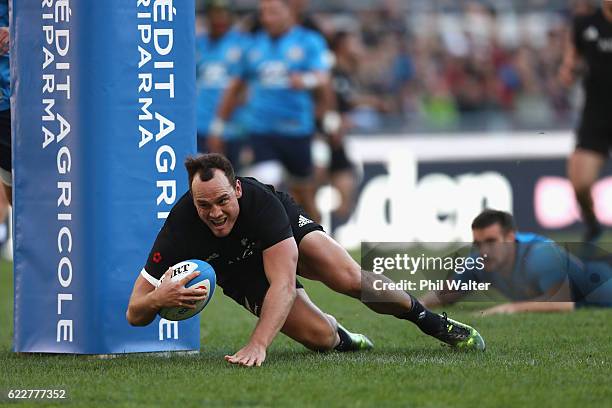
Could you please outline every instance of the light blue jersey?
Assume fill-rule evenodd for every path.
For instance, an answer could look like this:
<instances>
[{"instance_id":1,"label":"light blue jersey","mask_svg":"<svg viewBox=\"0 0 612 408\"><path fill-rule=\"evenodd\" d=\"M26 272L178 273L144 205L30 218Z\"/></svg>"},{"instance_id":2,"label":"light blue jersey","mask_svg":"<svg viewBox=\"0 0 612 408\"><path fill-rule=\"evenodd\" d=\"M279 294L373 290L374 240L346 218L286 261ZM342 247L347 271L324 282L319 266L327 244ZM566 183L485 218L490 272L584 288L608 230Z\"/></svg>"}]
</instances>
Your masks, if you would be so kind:
<instances>
[{"instance_id":1,"label":"light blue jersey","mask_svg":"<svg viewBox=\"0 0 612 408\"><path fill-rule=\"evenodd\" d=\"M197 129L199 135L208 135L209 127L217 112L218 106L225 91L233 78L237 77L241 71L240 66L244 53L248 47L250 40L248 35L237 30L230 30L219 39L213 40L208 35L204 35L196 37L197 63ZM225 127L223 137L228 140L239 138L244 135L244 126L243 122L244 108L240 107L235 111Z\"/></svg>"},{"instance_id":2,"label":"light blue jersey","mask_svg":"<svg viewBox=\"0 0 612 408\"><path fill-rule=\"evenodd\" d=\"M248 82L250 94L247 125L249 131L253 136L262 135L272 135L292 137L311 136L314 132L314 123L315 109L312 91L292 89L290 83L290 75L296 73L329 71L328 51L324 39L320 34L299 26L295 26L278 38L272 38L264 29L255 34L251 46L244 59L242 78Z\"/></svg>"},{"instance_id":3,"label":"light blue jersey","mask_svg":"<svg viewBox=\"0 0 612 408\"><path fill-rule=\"evenodd\" d=\"M505 276L495 271L483 271L471 270L455 278L461 281L491 282L492 286L508 298L515 301L528 301L547 295L550 290L557 288L567 281L570 285L572 300L576 302L578 306L595 306L612 307L612 263L607 260L589 260L584 262L571 254L552 240L535 234L516 232L516 250L515 263L511 276Z\"/></svg>"},{"instance_id":4,"label":"light blue jersey","mask_svg":"<svg viewBox=\"0 0 612 408\"><path fill-rule=\"evenodd\" d=\"M10 108L10 78L9 53L0 56L0 111L6 110ZM0 27L8 27L9 23L8 0L0 0Z\"/></svg>"}]
</instances>

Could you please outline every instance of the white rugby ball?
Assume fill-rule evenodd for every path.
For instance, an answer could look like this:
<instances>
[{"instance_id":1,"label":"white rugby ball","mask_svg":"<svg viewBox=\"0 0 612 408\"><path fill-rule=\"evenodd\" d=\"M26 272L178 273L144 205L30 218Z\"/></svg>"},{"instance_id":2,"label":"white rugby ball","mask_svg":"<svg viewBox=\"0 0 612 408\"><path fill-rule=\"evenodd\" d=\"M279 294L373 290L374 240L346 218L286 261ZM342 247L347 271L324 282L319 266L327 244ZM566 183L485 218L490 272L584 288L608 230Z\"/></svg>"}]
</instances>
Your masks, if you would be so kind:
<instances>
[{"instance_id":1,"label":"white rugby ball","mask_svg":"<svg viewBox=\"0 0 612 408\"><path fill-rule=\"evenodd\" d=\"M194 316L201 312L213 296L216 284L216 275L211 265L204 261L192 259L178 263L171 268L172 270L171 281L176 282L197 271L201 274L196 276L187 283L184 287L191 288L207 288L207 294L206 298L195 303L196 307L193 309L185 307L167 307L163 308L159 311L159 315L163 318L168 320L177 321L184 320ZM164 278L162 277L160 284Z\"/></svg>"}]
</instances>

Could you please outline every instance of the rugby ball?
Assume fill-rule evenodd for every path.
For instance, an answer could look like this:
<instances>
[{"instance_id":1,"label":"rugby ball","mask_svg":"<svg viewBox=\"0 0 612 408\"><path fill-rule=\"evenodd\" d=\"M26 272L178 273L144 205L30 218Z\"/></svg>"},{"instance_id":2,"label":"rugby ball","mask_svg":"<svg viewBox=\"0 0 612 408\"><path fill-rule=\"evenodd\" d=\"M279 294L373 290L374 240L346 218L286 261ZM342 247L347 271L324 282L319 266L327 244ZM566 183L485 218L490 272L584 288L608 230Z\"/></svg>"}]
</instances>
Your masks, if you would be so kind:
<instances>
[{"instance_id":1,"label":"rugby ball","mask_svg":"<svg viewBox=\"0 0 612 408\"><path fill-rule=\"evenodd\" d=\"M213 296L216 284L216 275L211 265L204 261L193 259L178 263L172 267L172 273L171 278L174 283L197 271L201 274L196 276L187 283L184 287L191 288L206 288L208 291L206 298L200 301L196 302L196 308L192 309L184 307L167 307L163 308L159 311L159 315L165 319L175 321L185 320L196 315L203 310ZM164 278L162 277L160 285Z\"/></svg>"}]
</instances>

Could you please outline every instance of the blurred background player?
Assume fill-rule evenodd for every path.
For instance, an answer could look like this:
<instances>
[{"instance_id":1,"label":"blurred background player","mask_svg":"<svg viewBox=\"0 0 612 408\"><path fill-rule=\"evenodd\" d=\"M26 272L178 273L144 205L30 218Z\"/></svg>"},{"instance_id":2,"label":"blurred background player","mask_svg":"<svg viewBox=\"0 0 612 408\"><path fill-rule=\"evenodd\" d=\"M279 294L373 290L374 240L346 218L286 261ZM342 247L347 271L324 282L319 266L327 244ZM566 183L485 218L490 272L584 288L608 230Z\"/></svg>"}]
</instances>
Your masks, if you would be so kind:
<instances>
[{"instance_id":1,"label":"blurred background player","mask_svg":"<svg viewBox=\"0 0 612 408\"><path fill-rule=\"evenodd\" d=\"M484 270L472 269L460 274L454 274L451 280L466 282L491 283L492 288L500 292L511 301L482 311L484 315L529 312L562 312L571 311L578 307L612 307L612 254L606 253L599 259L588 259L580 260L549 239L539 235L517 231L512 214L490 209L484 211L475 218L472 224L473 244L477 248L478 254L484 258ZM420 300L426 307L433 308L444 305L454 303L470 293L467 291L447 291L429 292Z\"/></svg>"},{"instance_id":2,"label":"blurred background player","mask_svg":"<svg viewBox=\"0 0 612 408\"><path fill-rule=\"evenodd\" d=\"M243 123L244 115L244 108L237 108L227 122L221 124L213 120L222 96L233 78L239 74L239 65L248 46L249 36L233 27L234 17L229 0L207 0L199 3L198 16L199 26L203 26L205 31L198 34L196 39L197 57L197 88L198 94L197 107L198 151L205 153L209 151L225 154L238 172L248 158L243 153L246 146L246 136Z\"/></svg>"},{"instance_id":3,"label":"blurred background player","mask_svg":"<svg viewBox=\"0 0 612 408\"><path fill-rule=\"evenodd\" d=\"M612 100L612 0L602 0L601 5L593 14L578 15L574 18L571 36L568 36L563 62L559 72L559 80L566 86L573 84L580 62L584 63L584 80L585 100L580 124L577 131L577 142L575 150L570 157L568 163L568 176L573 186L586 228L584 238L585 242L594 242L602 235L603 229L595 213L591 190L612 150L612 122L610 118L610 104Z\"/></svg>"},{"instance_id":4,"label":"blurred background player","mask_svg":"<svg viewBox=\"0 0 612 408\"><path fill-rule=\"evenodd\" d=\"M309 0L287 0L286 2L291 10L295 23L310 30L315 31L324 36L325 35L319 23L309 11L308 8L309 4ZM243 28L247 31L253 34L265 28L262 23L259 11L250 14L245 17L242 23Z\"/></svg>"},{"instance_id":5,"label":"blurred background player","mask_svg":"<svg viewBox=\"0 0 612 408\"><path fill-rule=\"evenodd\" d=\"M313 94L315 101L315 122L317 129L317 137L313 142L313 161L315 168L316 187L331 183L340 194L340 202L335 210L335 214L344 219L349 215L353 205L353 197L356 181L354 170L344 148L344 135L346 130L343 126L338 97L332 80L320 86ZM296 24L320 34L327 41L330 48L327 57L333 66L336 62L335 51L329 39L333 34L330 30L326 30L309 10L310 0L287 0ZM252 13L244 19L243 25L251 34L263 29L259 13Z\"/></svg>"},{"instance_id":6,"label":"blurred background player","mask_svg":"<svg viewBox=\"0 0 612 408\"><path fill-rule=\"evenodd\" d=\"M328 137L330 152L329 164L327 170L330 181L340 194L341 201L335 212L338 217L343 218L349 215L353 208L354 196L357 180L354 166L347 153L343 137L354 128L351 115L355 110L364 107L370 108L376 111L383 112L387 110L387 105L383 99L376 96L363 93L359 88L357 79L360 63L365 57L363 45L358 34L341 30L334 33L331 43L331 47L334 57L334 66L332 72L332 84L337 110L340 116L340 128Z\"/></svg>"},{"instance_id":7,"label":"blurred background player","mask_svg":"<svg viewBox=\"0 0 612 408\"><path fill-rule=\"evenodd\" d=\"M7 0L2 0L0 3L0 180L3 190L0 194L0 246L8 240L8 224L9 206L12 202L12 163L11 140L10 86L9 51L9 13Z\"/></svg>"},{"instance_id":8,"label":"blurred background player","mask_svg":"<svg viewBox=\"0 0 612 408\"><path fill-rule=\"evenodd\" d=\"M255 34L250 47L243 60L242 76L231 83L224 96L215 123L223 124L238 105L240 96L249 89L247 127L254 156L254 162L249 174L268 184L279 185L283 177L283 169L287 171L289 188L293 196L315 220L320 219L314 201L315 187L314 183L311 144L315 129L315 106L312 92L329 82L327 52L324 39L318 34L295 24L293 14L286 0L261 0L259 4L261 21L264 28Z\"/></svg>"}]
</instances>

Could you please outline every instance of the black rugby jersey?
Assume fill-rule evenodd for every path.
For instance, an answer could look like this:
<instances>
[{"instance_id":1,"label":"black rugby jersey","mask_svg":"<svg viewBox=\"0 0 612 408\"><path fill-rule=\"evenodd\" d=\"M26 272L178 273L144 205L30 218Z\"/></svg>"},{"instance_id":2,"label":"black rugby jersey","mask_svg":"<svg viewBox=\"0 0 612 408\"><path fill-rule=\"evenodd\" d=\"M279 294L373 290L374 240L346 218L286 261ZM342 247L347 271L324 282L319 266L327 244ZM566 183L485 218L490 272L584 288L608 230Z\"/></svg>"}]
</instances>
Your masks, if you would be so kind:
<instances>
[{"instance_id":1,"label":"black rugby jersey","mask_svg":"<svg viewBox=\"0 0 612 408\"><path fill-rule=\"evenodd\" d=\"M215 236L199 217L190 192L185 193L174 206L159 233L151 250L142 274L149 282L155 285L168 268L179 262L190 259L199 259L210 263L215 270L218 284L223 287L235 280L241 280L249 276L264 274L262 251L294 235L285 209L276 192L272 186L262 184L253 178L239 177L242 188L242 196L238 199L240 211L234 227L228 236L220 238Z\"/></svg>"},{"instance_id":2,"label":"black rugby jersey","mask_svg":"<svg viewBox=\"0 0 612 408\"><path fill-rule=\"evenodd\" d=\"M604 112L609 112L609 104L612 100L612 22L606 19L602 10L598 9L593 15L575 17L573 27L573 39L578 55L586 62L586 73L584 79L584 85L586 94L585 109Z\"/></svg>"}]
</instances>

